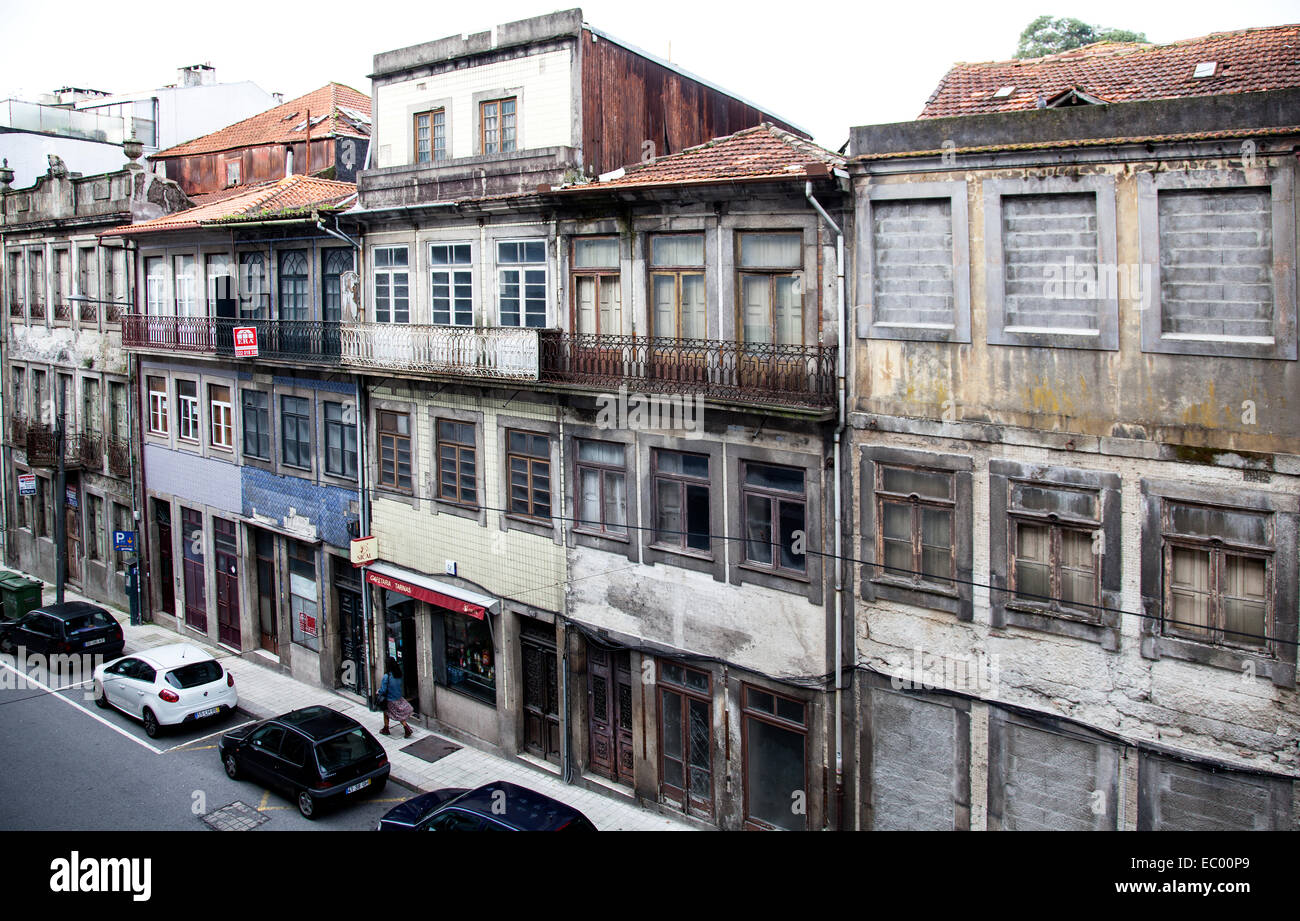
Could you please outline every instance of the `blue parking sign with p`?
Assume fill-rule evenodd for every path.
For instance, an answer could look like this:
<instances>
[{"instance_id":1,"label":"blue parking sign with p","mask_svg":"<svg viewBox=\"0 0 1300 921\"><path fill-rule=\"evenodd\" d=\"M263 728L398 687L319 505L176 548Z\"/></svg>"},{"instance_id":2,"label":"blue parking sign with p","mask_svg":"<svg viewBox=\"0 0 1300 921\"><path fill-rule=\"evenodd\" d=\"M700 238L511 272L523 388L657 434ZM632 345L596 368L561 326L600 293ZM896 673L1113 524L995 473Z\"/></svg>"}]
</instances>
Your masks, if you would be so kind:
<instances>
[{"instance_id":1,"label":"blue parking sign with p","mask_svg":"<svg viewBox=\"0 0 1300 921\"><path fill-rule=\"evenodd\" d=\"M136 550L136 531L127 531L115 530L113 533L114 550L132 552Z\"/></svg>"}]
</instances>

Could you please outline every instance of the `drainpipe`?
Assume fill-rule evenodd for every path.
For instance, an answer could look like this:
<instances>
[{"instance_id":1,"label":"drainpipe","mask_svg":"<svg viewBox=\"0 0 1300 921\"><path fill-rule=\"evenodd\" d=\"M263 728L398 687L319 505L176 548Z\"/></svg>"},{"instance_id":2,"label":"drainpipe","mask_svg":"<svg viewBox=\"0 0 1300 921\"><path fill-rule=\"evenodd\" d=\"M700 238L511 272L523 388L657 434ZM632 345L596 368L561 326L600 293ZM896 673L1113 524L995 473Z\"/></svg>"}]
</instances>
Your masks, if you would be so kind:
<instances>
[{"instance_id":1,"label":"drainpipe","mask_svg":"<svg viewBox=\"0 0 1300 921\"><path fill-rule=\"evenodd\" d=\"M841 440L845 427L845 359L846 337L844 253L843 231L812 194L812 182L805 183L805 197L836 234L837 318L837 335L838 345L836 365L837 413L833 453L833 474L835 597L834 664L835 691L834 696L835 718L835 793L837 825L840 830L845 828L843 813L843 726L842 707L843 592L841 472Z\"/></svg>"}]
</instances>

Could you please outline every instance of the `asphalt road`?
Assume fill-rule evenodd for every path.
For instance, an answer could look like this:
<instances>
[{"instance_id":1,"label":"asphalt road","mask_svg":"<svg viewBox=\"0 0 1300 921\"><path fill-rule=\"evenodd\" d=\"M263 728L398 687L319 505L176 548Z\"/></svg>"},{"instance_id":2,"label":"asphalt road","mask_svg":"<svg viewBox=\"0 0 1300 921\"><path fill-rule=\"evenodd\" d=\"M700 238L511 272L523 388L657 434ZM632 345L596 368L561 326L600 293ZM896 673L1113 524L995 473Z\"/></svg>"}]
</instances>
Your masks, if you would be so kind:
<instances>
[{"instance_id":1,"label":"asphalt road","mask_svg":"<svg viewBox=\"0 0 1300 921\"><path fill-rule=\"evenodd\" d=\"M209 830L202 817L238 801L247 805L257 830L372 830L383 812L414 794L391 780L380 795L362 799L344 808L327 811L314 820L303 819L292 801L253 782L230 780L224 773L216 748L221 733L252 719L241 710L183 731L167 730L151 741L140 723L118 711L97 709L86 686L68 687L69 680L30 668L28 675L46 686L26 685L8 661L0 665L0 830Z\"/></svg>"}]
</instances>

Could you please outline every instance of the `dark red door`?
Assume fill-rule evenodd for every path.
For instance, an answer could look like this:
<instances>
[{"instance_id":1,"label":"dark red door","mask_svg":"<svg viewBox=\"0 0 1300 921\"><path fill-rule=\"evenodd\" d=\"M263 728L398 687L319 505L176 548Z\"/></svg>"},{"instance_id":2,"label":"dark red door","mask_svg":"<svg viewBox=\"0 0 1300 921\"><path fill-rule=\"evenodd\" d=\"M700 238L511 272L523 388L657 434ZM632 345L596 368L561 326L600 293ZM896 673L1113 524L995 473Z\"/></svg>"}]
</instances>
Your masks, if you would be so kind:
<instances>
[{"instance_id":1,"label":"dark red door","mask_svg":"<svg viewBox=\"0 0 1300 921\"><path fill-rule=\"evenodd\" d=\"M630 783L632 779L632 688L629 652L608 650L590 644L588 648L589 718L590 762L593 770L617 782Z\"/></svg>"},{"instance_id":2,"label":"dark red door","mask_svg":"<svg viewBox=\"0 0 1300 921\"><path fill-rule=\"evenodd\" d=\"M175 592L172 531L169 505L154 499L154 506L158 537L158 574L157 583L159 609L164 612L175 615Z\"/></svg>"},{"instance_id":3,"label":"dark red door","mask_svg":"<svg viewBox=\"0 0 1300 921\"><path fill-rule=\"evenodd\" d=\"M187 625L205 633L207 632L205 577L205 560L203 550L203 529L201 512L182 507L183 572L185 585L185 621Z\"/></svg>"},{"instance_id":4,"label":"dark red door","mask_svg":"<svg viewBox=\"0 0 1300 921\"><path fill-rule=\"evenodd\" d=\"M214 517L214 537L216 580L216 599L219 641L235 649L241 649L237 542L234 522Z\"/></svg>"}]
</instances>

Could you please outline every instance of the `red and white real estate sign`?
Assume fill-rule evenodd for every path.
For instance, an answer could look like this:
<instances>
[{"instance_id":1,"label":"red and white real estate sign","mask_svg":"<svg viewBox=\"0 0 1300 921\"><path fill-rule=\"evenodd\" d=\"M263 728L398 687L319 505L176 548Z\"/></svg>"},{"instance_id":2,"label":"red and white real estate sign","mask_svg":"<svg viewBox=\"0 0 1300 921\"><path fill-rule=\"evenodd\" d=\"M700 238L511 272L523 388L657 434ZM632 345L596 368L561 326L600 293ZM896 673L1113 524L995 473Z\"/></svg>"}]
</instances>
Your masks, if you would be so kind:
<instances>
[{"instance_id":1,"label":"red and white real estate sign","mask_svg":"<svg viewBox=\"0 0 1300 921\"><path fill-rule=\"evenodd\" d=\"M257 329L253 327L236 327L233 331L236 357L258 357Z\"/></svg>"}]
</instances>

